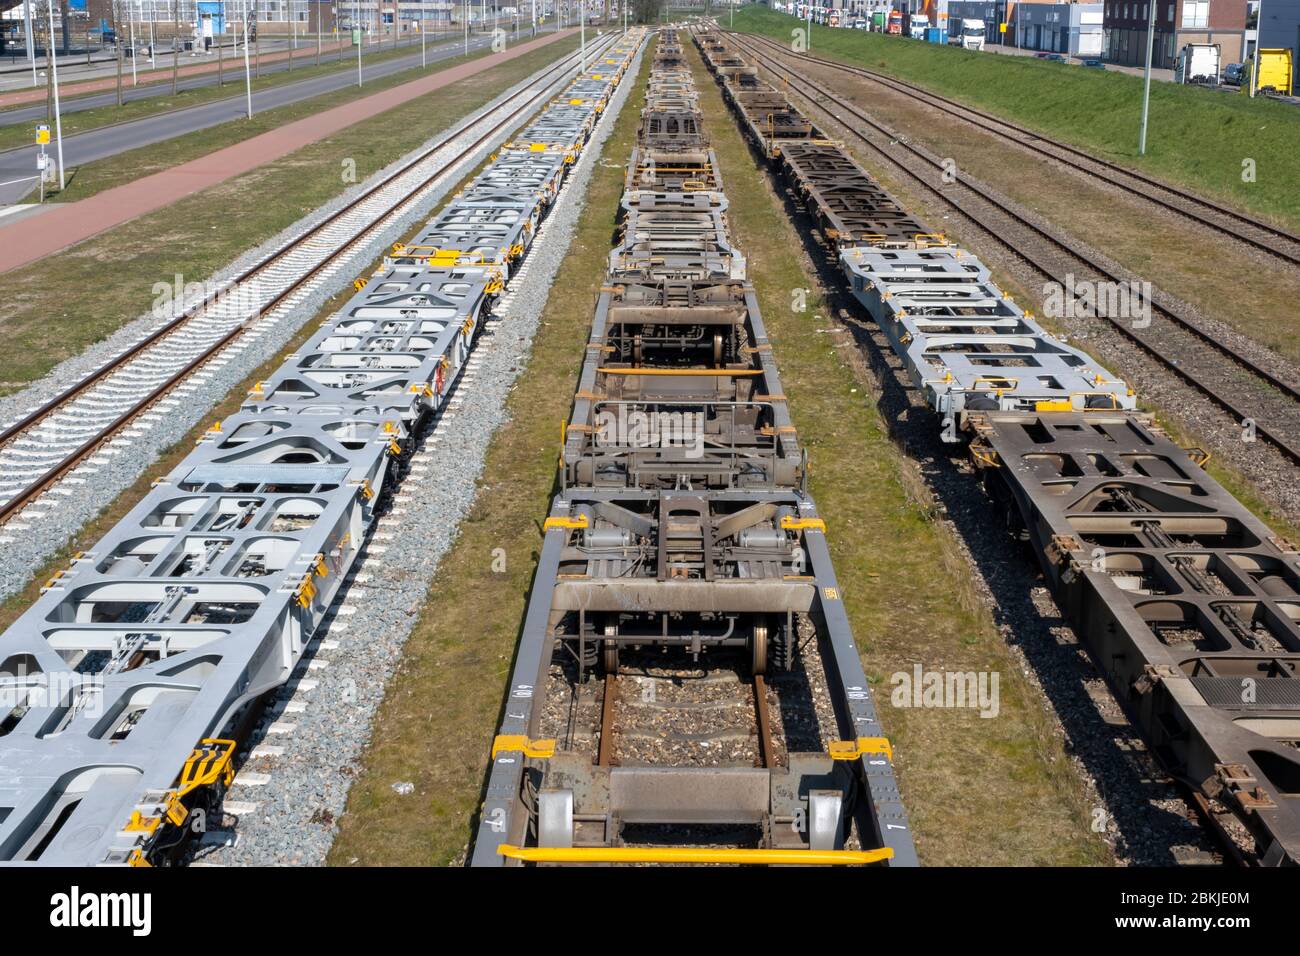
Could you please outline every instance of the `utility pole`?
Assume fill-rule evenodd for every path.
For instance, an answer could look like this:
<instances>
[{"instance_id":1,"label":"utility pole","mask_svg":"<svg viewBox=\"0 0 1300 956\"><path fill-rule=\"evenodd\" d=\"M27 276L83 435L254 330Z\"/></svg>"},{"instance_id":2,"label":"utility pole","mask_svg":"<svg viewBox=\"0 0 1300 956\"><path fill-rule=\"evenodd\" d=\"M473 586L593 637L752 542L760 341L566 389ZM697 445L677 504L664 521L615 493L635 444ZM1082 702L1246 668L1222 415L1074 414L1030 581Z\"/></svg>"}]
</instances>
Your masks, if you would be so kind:
<instances>
[{"instance_id":1,"label":"utility pole","mask_svg":"<svg viewBox=\"0 0 1300 956\"><path fill-rule=\"evenodd\" d=\"M221 7L222 19L222 31L219 35L214 31L214 38L218 51L218 87L224 86L224 61L223 42L225 34L225 29L228 19L224 2Z\"/></svg>"},{"instance_id":2,"label":"utility pole","mask_svg":"<svg viewBox=\"0 0 1300 956\"><path fill-rule=\"evenodd\" d=\"M1149 0L1148 32L1143 87L1143 94L1139 148L1139 155L1145 155L1149 107L1149 100L1154 38L1154 25L1156 17L1156 7L1159 0Z\"/></svg>"},{"instance_id":3,"label":"utility pole","mask_svg":"<svg viewBox=\"0 0 1300 956\"><path fill-rule=\"evenodd\" d=\"M462 17L464 30L464 55L468 58L469 50L469 0L465 0Z\"/></svg>"},{"instance_id":4,"label":"utility pole","mask_svg":"<svg viewBox=\"0 0 1300 956\"><path fill-rule=\"evenodd\" d=\"M357 52L358 84L359 89L363 85L362 68L362 61L360 23L360 15L359 0L355 0L354 7L355 22L354 23L353 35L356 42Z\"/></svg>"},{"instance_id":5,"label":"utility pole","mask_svg":"<svg viewBox=\"0 0 1300 956\"><path fill-rule=\"evenodd\" d=\"M245 17L244 24L244 38L243 53L246 77L246 104L247 118L251 120L253 113L251 99L251 77L249 60L248 41L248 23Z\"/></svg>"},{"instance_id":6,"label":"utility pole","mask_svg":"<svg viewBox=\"0 0 1300 956\"><path fill-rule=\"evenodd\" d=\"M25 38L27 53L31 65L33 88L38 86L37 73L33 24L32 19L32 0L24 0Z\"/></svg>"},{"instance_id":7,"label":"utility pole","mask_svg":"<svg viewBox=\"0 0 1300 956\"><path fill-rule=\"evenodd\" d=\"M57 57L53 56L53 0L48 3L51 62L51 75L56 136L60 192L65 189L65 175L62 145L61 124L57 70Z\"/></svg>"},{"instance_id":8,"label":"utility pole","mask_svg":"<svg viewBox=\"0 0 1300 956\"><path fill-rule=\"evenodd\" d=\"M179 51L179 0L173 0L174 27L173 44L173 63L172 86L171 92L174 96L177 93L178 87Z\"/></svg>"},{"instance_id":9,"label":"utility pole","mask_svg":"<svg viewBox=\"0 0 1300 956\"><path fill-rule=\"evenodd\" d=\"M130 41L130 45L132 52L132 64L133 87L138 84L137 68L138 50L135 43L134 34L134 24L133 20L129 20ZM128 11L128 17L130 17L130 11Z\"/></svg>"},{"instance_id":10,"label":"utility pole","mask_svg":"<svg viewBox=\"0 0 1300 956\"><path fill-rule=\"evenodd\" d=\"M316 66L319 67L321 63L322 43L321 0L315 0L314 5L316 12Z\"/></svg>"},{"instance_id":11,"label":"utility pole","mask_svg":"<svg viewBox=\"0 0 1300 956\"><path fill-rule=\"evenodd\" d=\"M123 54L120 33L120 23L118 17L120 3L114 2L110 8L113 20L113 26L115 38L115 47L117 55L116 96L116 103L120 108L123 104Z\"/></svg>"},{"instance_id":12,"label":"utility pole","mask_svg":"<svg viewBox=\"0 0 1300 956\"><path fill-rule=\"evenodd\" d=\"M296 13L293 8L294 0L287 0L288 6L288 14L290 18L291 28L291 47L289 52L288 69L291 73L293 66L293 58L296 47Z\"/></svg>"}]
</instances>

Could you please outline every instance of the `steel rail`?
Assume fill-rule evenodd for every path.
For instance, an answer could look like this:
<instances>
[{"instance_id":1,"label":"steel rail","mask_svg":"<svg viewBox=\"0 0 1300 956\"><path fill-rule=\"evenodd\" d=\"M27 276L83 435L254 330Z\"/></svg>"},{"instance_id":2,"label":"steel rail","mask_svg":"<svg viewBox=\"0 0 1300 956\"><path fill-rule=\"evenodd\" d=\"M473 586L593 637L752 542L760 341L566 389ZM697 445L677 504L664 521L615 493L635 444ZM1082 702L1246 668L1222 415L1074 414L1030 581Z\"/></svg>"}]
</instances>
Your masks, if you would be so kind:
<instances>
[{"instance_id":1,"label":"steel rail","mask_svg":"<svg viewBox=\"0 0 1300 956\"><path fill-rule=\"evenodd\" d=\"M393 183L463 133L464 129L478 122L481 117L463 124L319 223L285 243L202 300L119 355L0 432L0 448L21 433L35 427L114 372L187 325L235 287L272 268L293 249L332 226ZM121 430L202 365L245 333L260 314L275 308L342 255L346 254L401 212L413 197L443 175L445 168L434 171L378 217L362 227L353 237L259 308L258 314L239 324L92 436L0 507L0 525L8 520L89 456L112 435ZM462 150L461 157L472 152L531 109L548 94L555 73L566 70L580 55L577 51L564 57L537 81L544 86Z\"/></svg>"},{"instance_id":2,"label":"steel rail","mask_svg":"<svg viewBox=\"0 0 1300 956\"><path fill-rule=\"evenodd\" d=\"M816 107L843 125L856 137L899 167L929 191L982 227L1019 257L1055 281L1060 281L1051 270L986 224L978 217L906 165L891 157L867 136L818 102L821 97L830 100L851 114L853 118L869 126L929 165L942 170L942 165L855 106L830 91L818 89L817 96L807 93L807 87L817 88L813 81L793 70L778 71L767 65L769 72L784 72L806 86L797 91ZM1168 359L1157 345L1136 334L1121 321L1111 316L1099 314L1101 318L1182 380L1240 421L1255 420L1255 434L1273 446L1292 463L1300 465L1300 449L1286 437L1276 433L1191 372ZM1169 309L1152 302L1152 307L1172 323L1213 348L1293 401L1300 402L1300 391ZM1012 219L1112 281L1124 281L1103 266L1098 265L1066 239L1028 220L986 189L958 172L958 182ZM772 64L773 60L738 40L737 45L765 64Z\"/></svg>"},{"instance_id":3,"label":"steel rail","mask_svg":"<svg viewBox=\"0 0 1300 956\"><path fill-rule=\"evenodd\" d=\"M869 79L887 88L921 98L923 102L985 131L1051 159L1058 161L1081 173L1103 181L1236 240L1268 253L1300 267L1300 254L1293 254L1266 241L1225 226L1193 210L1186 209L1148 192L1114 180L1086 165L1091 163L1110 173L1125 176L1268 234L1275 240L1300 246L1300 236L1244 213L1111 161L1091 155L1085 151L1007 120L902 80L839 61L788 51L766 37L746 35L785 56L836 69ZM1026 140L1017 138L992 124L1049 145L1048 149ZM1085 161L1081 162L1056 154L1054 149ZM979 123L974 117L988 121ZM740 34L730 33L733 38Z\"/></svg>"}]
</instances>

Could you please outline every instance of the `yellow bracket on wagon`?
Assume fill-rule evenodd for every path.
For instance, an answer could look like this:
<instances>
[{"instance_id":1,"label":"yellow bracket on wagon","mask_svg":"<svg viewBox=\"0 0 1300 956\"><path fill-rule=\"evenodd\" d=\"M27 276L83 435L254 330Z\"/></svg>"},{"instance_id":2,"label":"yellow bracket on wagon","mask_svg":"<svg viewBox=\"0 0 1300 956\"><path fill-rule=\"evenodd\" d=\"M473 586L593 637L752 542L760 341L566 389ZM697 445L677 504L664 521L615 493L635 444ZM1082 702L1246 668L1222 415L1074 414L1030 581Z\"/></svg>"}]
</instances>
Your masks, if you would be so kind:
<instances>
[{"instance_id":1,"label":"yellow bracket on wagon","mask_svg":"<svg viewBox=\"0 0 1300 956\"><path fill-rule=\"evenodd\" d=\"M520 847L504 844L497 848L501 856L526 862L543 863L624 863L759 865L868 865L892 859L895 853L892 848L864 850L758 849L702 847Z\"/></svg>"},{"instance_id":2,"label":"yellow bracket on wagon","mask_svg":"<svg viewBox=\"0 0 1300 956\"><path fill-rule=\"evenodd\" d=\"M556 747L556 739L541 739L533 740L524 735L498 735L493 742L491 757L495 760L500 753L522 752L526 757L538 759L548 759L554 755Z\"/></svg>"},{"instance_id":3,"label":"yellow bracket on wagon","mask_svg":"<svg viewBox=\"0 0 1300 956\"><path fill-rule=\"evenodd\" d=\"M798 518L788 515L781 519L780 526L782 530L799 531L811 530L826 533L826 525L823 519L817 518Z\"/></svg>"},{"instance_id":4,"label":"yellow bracket on wagon","mask_svg":"<svg viewBox=\"0 0 1300 956\"><path fill-rule=\"evenodd\" d=\"M574 518L564 517L548 517L545 521L543 527L544 532L554 529L577 530L589 528L589 518L584 514L580 514Z\"/></svg>"},{"instance_id":5,"label":"yellow bracket on wagon","mask_svg":"<svg viewBox=\"0 0 1300 956\"><path fill-rule=\"evenodd\" d=\"M889 740L883 737L860 737L855 740L831 742L828 747L828 755L834 760L855 760L867 755L876 754L883 754L893 763L893 755L892 746Z\"/></svg>"}]
</instances>

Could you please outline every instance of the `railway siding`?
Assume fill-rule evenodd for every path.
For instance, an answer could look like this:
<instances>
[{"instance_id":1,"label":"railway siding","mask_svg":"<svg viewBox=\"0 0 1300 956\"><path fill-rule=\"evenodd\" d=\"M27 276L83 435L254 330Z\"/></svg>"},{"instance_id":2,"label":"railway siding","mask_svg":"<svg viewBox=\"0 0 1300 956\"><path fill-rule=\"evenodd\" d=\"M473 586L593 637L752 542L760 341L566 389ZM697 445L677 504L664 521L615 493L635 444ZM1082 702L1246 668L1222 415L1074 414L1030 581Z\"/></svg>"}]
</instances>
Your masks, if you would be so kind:
<instances>
[{"instance_id":1,"label":"railway siding","mask_svg":"<svg viewBox=\"0 0 1300 956\"><path fill-rule=\"evenodd\" d=\"M915 848L894 777L892 748L880 727L831 563L825 524L803 486L803 457L755 295L726 223L727 200L676 32L668 31L657 48L637 147L628 165L619 228L606 285L602 287L561 459L561 490L552 505L497 738L470 863L795 863L915 865ZM701 682L715 692L630 701L630 679L665 671L686 687ZM701 441L662 441L606 425L643 419L689 418ZM603 694L591 694L596 675L604 674Z\"/></svg>"},{"instance_id":2,"label":"railway siding","mask_svg":"<svg viewBox=\"0 0 1300 956\"><path fill-rule=\"evenodd\" d=\"M0 840L8 859L35 862L143 864L172 858L193 813L214 811L234 776L237 748L260 696L289 678L355 561L426 423L445 408L491 304L514 273L621 74L616 71L602 79L580 78L520 134L530 138L501 151L509 159L524 153L535 168L506 196L489 167L436 216L412 245L397 247L367 284L270 379L254 388L242 410L210 430L196 450L90 552L50 583L40 601L3 634L7 683L21 693L5 721L4 766L26 768ZM72 684L50 698L49 685L65 676ZM57 729L57 747L46 740Z\"/></svg>"},{"instance_id":3,"label":"railway siding","mask_svg":"<svg viewBox=\"0 0 1300 956\"><path fill-rule=\"evenodd\" d=\"M1300 640L1300 554L1251 515L1188 456L1114 396L1069 389L1069 398L1046 395L1061 380L1047 374L1033 336L1002 337L1004 296L994 288L974 295L984 268L973 256L933 236L933 230L862 236L827 226L848 286L887 339L932 409L952 423L953 403L935 381L967 393L959 427L970 436L970 458L1011 529L1037 553L1049 586L1118 699L1169 771L1187 786L1234 856L1269 866L1291 862L1300 846L1300 819L1289 797L1300 769L1294 750L1300 729L1290 692ZM775 164L828 223L837 213L810 184L808 165L774 133L749 119L747 126ZM704 32L697 39L719 80L731 91L763 89L753 66L730 42ZM839 202L854 195L866 209L897 209L860 168L856 188L846 177ZM841 147L811 128L803 136L812 151L844 155ZM968 360L989 370L965 382L960 373ZM1014 386L1028 379L1035 394L1019 394ZM1096 384L1110 378L1093 368Z\"/></svg>"}]
</instances>

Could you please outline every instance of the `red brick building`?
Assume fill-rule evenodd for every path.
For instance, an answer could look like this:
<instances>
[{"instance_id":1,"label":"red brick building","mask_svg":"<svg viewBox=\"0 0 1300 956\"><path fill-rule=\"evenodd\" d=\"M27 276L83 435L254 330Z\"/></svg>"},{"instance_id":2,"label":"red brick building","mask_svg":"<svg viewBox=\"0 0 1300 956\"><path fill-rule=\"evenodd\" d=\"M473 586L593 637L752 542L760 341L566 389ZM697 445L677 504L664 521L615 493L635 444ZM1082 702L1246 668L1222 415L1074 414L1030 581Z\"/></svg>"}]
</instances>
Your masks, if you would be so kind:
<instances>
[{"instance_id":1,"label":"red brick building","mask_svg":"<svg viewBox=\"0 0 1300 956\"><path fill-rule=\"evenodd\" d=\"M1189 43L1212 43L1220 45L1223 65L1243 59L1247 0L1104 0L1104 24L1106 59L1117 64L1142 66L1145 61L1149 10L1148 3L1156 2L1155 40L1152 63L1155 68L1173 69L1179 49Z\"/></svg>"}]
</instances>

